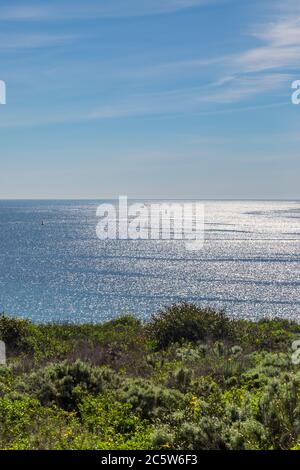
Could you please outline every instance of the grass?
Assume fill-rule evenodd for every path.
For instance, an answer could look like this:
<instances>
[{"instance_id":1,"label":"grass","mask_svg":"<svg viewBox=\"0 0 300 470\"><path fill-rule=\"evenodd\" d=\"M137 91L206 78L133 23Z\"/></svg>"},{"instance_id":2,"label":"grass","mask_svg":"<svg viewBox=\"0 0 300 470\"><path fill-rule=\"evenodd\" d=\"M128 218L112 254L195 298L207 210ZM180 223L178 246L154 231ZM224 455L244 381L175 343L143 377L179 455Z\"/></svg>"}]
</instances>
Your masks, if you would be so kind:
<instances>
[{"instance_id":1,"label":"grass","mask_svg":"<svg viewBox=\"0 0 300 470\"><path fill-rule=\"evenodd\" d=\"M230 319L222 312L200 308L190 304L181 304L172 306L154 315L146 324L131 316L125 316L102 324L92 325L49 324L40 325L7 316L0 316L0 339L6 342L8 359L7 366L0 367L0 449L217 449L300 449L300 369L292 361L292 342L300 338L300 325L279 319L254 322Z\"/></svg>"}]
</instances>

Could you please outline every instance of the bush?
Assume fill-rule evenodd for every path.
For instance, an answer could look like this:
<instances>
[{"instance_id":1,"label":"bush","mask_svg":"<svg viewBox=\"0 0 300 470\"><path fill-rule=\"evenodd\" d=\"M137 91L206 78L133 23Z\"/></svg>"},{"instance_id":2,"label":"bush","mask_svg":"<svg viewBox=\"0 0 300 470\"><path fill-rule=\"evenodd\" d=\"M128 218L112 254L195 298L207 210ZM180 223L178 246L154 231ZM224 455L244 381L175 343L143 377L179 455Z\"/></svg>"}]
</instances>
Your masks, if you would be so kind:
<instances>
[{"instance_id":1,"label":"bush","mask_svg":"<svg viewBox=\"0 0 300 470\"><path fill-rule=\"evenodd\" d=\"M175 388L176 388L182 392L182 393L186 393L189 389L192 381L192 372L190 369L184 368L183 367L176 370L173 375Z\"/></svg>"},{"instance_id":2,"label":"bush","mask_svg":"<svg viewBox=\"0 0 300 470\"><path fill-rule=\"evenodd\" d=\"M233 450L263 450L268 448L268 435L267 431L263 425L257 421L253 419L249 419L244 421L234 423L234 424L230 429L228 435L229 440L228 447Z\"/></svg>"},{"instance_id":3,"label":"bush","mask_svg":"<svg viewBox=\"0 0 300 470\"><path fill-rule=\"evenodd\" d=\"M79 406L81 422L87 427L88 431L94 435L98 436L99 441L106 442L113 441L119 447L130 447L130 442L133 440L139 441L138 448L149 448L151 445L151 439L150 434L152 430L146 421L142 421L138 416L134 414L133 410L130 404L119 402L116 398L115 394L110 394L110 396L86 397Z\"/></svg>"},{"instance_id":4,"label":"bush","mask_svg":"<svg viewBox=\"0 0 300 470\"><path fill-rule=\"evenodd\" d=\"M0 397L0 410L1 432L1 440L9 440L15 437L15 435L21 434L27 428L31 421L34 412L38 406L38 401L28 397L18 400L12 400L8 397Z\"/></svg>"},{"instance_id":5,"label":"bush","mask_svg":"<svg viewBox=\"0 0 300 470\"><path fill-rule=\"evenodd\" d=\"M101 393L107 388L116 384L118 380L115 372L108 368L104 367L99 368L91 366L78 360L73 364L64 362L48 366L31 374L25 383L20 386L27 392L33 393L40 401L44 405L55 404L65 410L76 410L79 402L86 394L90 394L95 395Z\"/></svg>"},{"instance_id":6,"label":"bush","mask_svg":"<svg viewBox=\"0 0 300 470\"><path fill-rule=\"evenodd\" d=\"M273 351L284 349L290 342L293 337L295 340L295 335L300 333L300 325L287 320L279 319L275 319L271 320L263 319L257 322L255 322L244 320L238 320L233 323L236 337L241 344L256 350L266 350Z\"/></svg>"},{"instance_id":7,"label":"bush","mask_svg":"<svg viewBox=\"0 0 300 470\"><path fill-rule=\"evenodd\" d=\"M120 396L121 400L131 405L134 410L144 419L152 419L167 410L174 409L180 406L180 404L183 400L183 396L178 390L172 390L155 385L142 379L128 379L123 387Z\"/></svg>"},{"instance_id":8,"label":"bush","mask_svg":"<svg viewBox=\"0 0 300 470\"><path fill-rule=\"evenodd\" d=\"M264 391L263 397L260 401L259 406L258 419L266 428L269 434L269 438L272 443L273 448L280 449L288 449L297 443L300 433L300 404L299 400L300 380L300 375L292 376L285 374L276 379L271 379Z\"/></svg>"},{"instance_id":9,"label":"bush","mask_svg":"<svg viewBox=\"0 0 300 470\"><path fill-rule=\"evenodd\" d=\"M153 435L152 440L152 444L155 449L168 449L173 447L174 436L173 435L168 428L161 427L161 428L156 429Z\"/></svg>"},{"instance_id":10,"label":"bush","mask_svg":"<svg viewBox=\"0 0 300 470\"><path fill-rule=\"evenodd\" d=\"M173 306L152 318L149 324L143 324L129 316L101 324L72 325L68 324L35 325L23 320L0 316L0 333L9 347L8 364L0 368L0 449L88 449L103 450L172 449L300 449L300 376L298 367L291 362L292 342L299 338L300 326L280 320L253 322L245 320L230 320L221 312L184 304Z\"/></svg>"},{"instance_id":11,"label":"bush","mask_svg":"<svg viewBox=\"0 0 300 470\"><path fill-rule=\"evenodd\" d=\"M148 330L152 339L156 341L158 348L165 348L171 344L177 342L188 341L195 342L209 339L220 340L229 338L233 335L230 329L231 321L226 316L223 311L218 312L208 308L200 308L191 304L184 303L184 304L173 305L165 310L158 313L151 318L148 326Z\"/></svg>"},{"instance_id":12,"label":"bush","mask_svg":"<svg viewBox=\"0 0 300 470\"><path fill-rule=\"evenodd\" d=\"M224 424L219 419L212 417L203 417L196 423L185 422L180 428L177 437L178 444L181 449L202 450L225 450L227 447L226 440L224 437Z\"/></svg>"},{"instance_id":13,"label":"bush","mask_svg":"<svg viewBox=\"0 0 300 470\"><path fill-rule=\"evenodd\" d=\"M27 320L16 318L9 317L2 314L0 317L0 339L6 343L7 349L9 353L23 351L27 352L30 348L29 338L30 332L33 327L33 325Z\"/></svg>"}]
</instances>

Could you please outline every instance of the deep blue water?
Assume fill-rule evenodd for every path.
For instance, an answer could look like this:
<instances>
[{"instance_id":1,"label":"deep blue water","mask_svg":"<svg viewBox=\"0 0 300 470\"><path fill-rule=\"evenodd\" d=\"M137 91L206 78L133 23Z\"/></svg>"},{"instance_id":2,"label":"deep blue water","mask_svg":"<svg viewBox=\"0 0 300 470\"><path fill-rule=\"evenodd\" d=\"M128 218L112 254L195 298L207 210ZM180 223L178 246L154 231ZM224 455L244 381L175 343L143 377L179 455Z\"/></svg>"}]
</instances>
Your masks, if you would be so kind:
<instances>
[{"instance_id":1,"label":"deep blue water","mask_svg":"<svg viewBox=\"0 0 300 470\"><path fill-rule=\"evenodd\" d=\"M197 252L187 251L182 241L99 241L96 236L96 209L100 201L0 201L0 309L5 312L30 318L36 321L70 321L74 322L101 321L117 316L125 312L131 312L142 318L146 318L152 313L162 307L178 301L192 301L198 304L225 308L233 316L251 318L278 316L300 320L300 201L226 201L205 201L205 248Z\"/></svg>"}]
</instances>

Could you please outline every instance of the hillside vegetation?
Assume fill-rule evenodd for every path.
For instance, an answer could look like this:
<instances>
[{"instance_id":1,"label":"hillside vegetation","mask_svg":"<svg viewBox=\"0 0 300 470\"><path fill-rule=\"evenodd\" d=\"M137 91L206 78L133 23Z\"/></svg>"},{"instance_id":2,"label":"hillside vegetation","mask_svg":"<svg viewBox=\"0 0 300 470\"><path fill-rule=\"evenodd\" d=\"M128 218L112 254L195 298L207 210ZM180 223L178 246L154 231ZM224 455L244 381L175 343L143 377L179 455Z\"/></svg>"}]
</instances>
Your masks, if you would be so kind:
<instances>
[{"instance_id":1,"label":"hillside vegetation","mask_svg":"<svg viewBox=\"0 0 300 470\"><path fill-rule=\"evenodd\" d=\"M101 324L54 324L40 325L4 315L0 316L0 338L7 344L7 366L0 366L0 449L7 449L207 449L300 449L300 367L292 359L292 342L300 338L300 325L279 319L254 322L230 319L224 313L187 304L173 305L153 316L146 324L131 316L126 316Z\"/></svg>"}]
</instances>

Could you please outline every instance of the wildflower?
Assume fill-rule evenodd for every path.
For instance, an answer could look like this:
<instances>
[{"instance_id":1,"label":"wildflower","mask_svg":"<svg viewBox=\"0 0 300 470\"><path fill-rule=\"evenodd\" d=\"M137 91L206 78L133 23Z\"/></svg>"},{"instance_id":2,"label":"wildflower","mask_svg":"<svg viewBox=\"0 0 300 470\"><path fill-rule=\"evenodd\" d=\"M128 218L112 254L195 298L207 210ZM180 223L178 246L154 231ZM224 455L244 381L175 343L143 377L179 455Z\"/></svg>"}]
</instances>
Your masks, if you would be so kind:
<instances>
[{"instance_id":1,"label":"wildflower","mask_svg":"<svg viewBox=\"0 0 300 470\"><path fill-rule=\"evenodd\" d=\"M161 448L166 449L170 449L171 447L172 446L168 443L164 444L161 446Z\"/></svg>"},{"instance_id":2,"label":"wildflower","mask_svg":"<svg viewBox=\"0 0 300 470\"><path fill-rule=\"evenodd\" d=\"M194 409L197 405L197 403L198 401L196 396L193 396L190 403L193 408L194 406Z\"/></svg>"}]
</instances>

